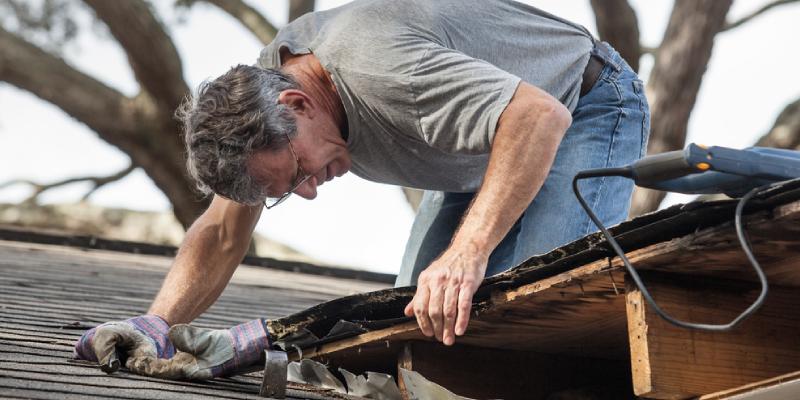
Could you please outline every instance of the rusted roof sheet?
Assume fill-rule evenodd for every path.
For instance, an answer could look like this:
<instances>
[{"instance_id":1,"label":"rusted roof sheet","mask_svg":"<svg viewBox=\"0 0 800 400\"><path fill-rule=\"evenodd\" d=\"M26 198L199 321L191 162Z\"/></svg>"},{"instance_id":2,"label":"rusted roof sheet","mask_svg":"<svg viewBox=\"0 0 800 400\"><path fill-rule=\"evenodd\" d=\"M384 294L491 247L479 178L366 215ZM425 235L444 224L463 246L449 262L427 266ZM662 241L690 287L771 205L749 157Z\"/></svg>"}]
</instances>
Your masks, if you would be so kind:
<instances>
[{"instance_id":1,"label":"rusted roof sheet","mask_svg":"<svg viewBox=\"0 0 800 400\"><path fill-rule=\"evenodd\" d=\"M103 322L124 319L144 313L155 295L171 262L171 258L0 240L0 397L53 399L92 398L153 399L201 398L256 399L260 373L214 382L176 382L137 376L123 371L109 376L96 367L72 361L72 346L84 330ZM205 314L194 322L198 326L223 328L258 317L274 318L289 314L344 295L383 288L386 284L242 266L218 302ZM288 393L295 398L344 398L339 395L296 386Z\"/></svg>"}]
</instances>

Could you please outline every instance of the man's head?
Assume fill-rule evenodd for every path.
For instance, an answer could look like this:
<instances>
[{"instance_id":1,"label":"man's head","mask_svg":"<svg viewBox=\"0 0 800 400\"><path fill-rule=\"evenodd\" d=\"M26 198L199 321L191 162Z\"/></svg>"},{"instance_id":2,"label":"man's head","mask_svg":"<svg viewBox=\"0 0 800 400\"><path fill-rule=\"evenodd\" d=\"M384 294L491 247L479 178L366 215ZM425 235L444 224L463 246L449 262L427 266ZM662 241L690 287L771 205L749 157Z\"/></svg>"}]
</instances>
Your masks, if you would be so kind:
<instances>
[{"instance_id":1,"label":"man's head","mask_svg":"<svg viewBox=\"0 0 800 400\"><path fill-rule=\"evenodd\" d=\"M292 77L278 70L239 65L213 81L201 84L196 95L182 106L177 114L184 124L188 171L197 184L199 190L205 194L215 193L241 203L253 205L259 204L267 197L278 197L290 190L306 198L316 197L316 186L346 172L351 164L338 128L319 102L309 96ZM304 182L302 174L307 174L311 177ZM292 187L302 181L297 188Z\"/></svg>"}]
</instances>

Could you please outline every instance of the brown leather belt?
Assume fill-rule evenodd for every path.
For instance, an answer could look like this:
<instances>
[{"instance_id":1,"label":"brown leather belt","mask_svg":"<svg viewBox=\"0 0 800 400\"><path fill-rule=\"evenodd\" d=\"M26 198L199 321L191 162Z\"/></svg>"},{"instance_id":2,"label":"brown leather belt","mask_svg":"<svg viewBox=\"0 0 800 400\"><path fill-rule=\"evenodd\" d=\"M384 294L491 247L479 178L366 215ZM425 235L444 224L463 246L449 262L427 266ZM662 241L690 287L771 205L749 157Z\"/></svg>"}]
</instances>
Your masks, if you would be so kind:
<instances>
[{"instance_id":1,"label":"brown leather belt","mask_svg":"<svg viewBox=\"0 0 800 400\"><path fill-rule=\"evenodd\" d=\"M593 52L590 57L584 73L580 90L580 95L581 97L585 95L590 91L597 81L606 63Z\"/></svg>"}]
</instances>

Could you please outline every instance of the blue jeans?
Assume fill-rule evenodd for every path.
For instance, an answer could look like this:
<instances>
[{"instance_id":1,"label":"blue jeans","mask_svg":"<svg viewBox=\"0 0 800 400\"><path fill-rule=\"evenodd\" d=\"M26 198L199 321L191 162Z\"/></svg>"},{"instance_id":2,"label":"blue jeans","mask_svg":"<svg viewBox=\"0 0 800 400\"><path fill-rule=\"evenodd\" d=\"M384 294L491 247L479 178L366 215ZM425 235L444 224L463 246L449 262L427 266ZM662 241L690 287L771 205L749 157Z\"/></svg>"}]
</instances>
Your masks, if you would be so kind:
<instances>
[{"instance_id":1,"label":"blue jeans","mask_svg":"<svg viewBox=\"0 0 800 400\"><path fill-rule=\"evenodd\" d=\"M605 65L594 87L580 99L573 113L573 122L559 146L551 171L537 195L490 256L486 276L497 274L520 264L532 256L542 254L596 231L595 227L575 198L570 185L576 172L586 169L622 166L631 163L644 155L650 126L650 114L642 83L618 53L604 42L597 46L607 46L609 53L595 52L605 61ZM395 286L415 285L419 274L446 249L475 193L460 193L425 191L412 228ZM627 179L615 177L585 180L580 183L581 193L607 227L626 220L634 183Z\"/></svg>"}]
</instances>

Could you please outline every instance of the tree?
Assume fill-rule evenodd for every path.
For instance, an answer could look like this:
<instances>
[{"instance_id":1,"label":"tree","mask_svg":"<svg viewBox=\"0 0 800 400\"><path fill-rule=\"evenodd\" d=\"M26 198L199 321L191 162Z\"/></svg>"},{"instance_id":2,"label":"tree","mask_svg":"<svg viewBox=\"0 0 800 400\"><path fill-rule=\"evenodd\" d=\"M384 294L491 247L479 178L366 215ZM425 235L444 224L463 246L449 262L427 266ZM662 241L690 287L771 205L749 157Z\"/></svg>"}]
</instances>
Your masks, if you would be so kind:
<instances>
[{"instance_id":1,"label":"tree","mask_svg":"<svg viewBox=\"0 0 800 400\"><path fill-rule=\"evenodd\" d=\"M713 47L716 35L739 26L775 7L797 1L793 0L780 0L769 3L738 21L726 23L726 16L733 0L676 0L663 39L656 49L647 49L640 45L638 23L635 13L626 0L591 0L600 37L615 46L632 67L638 68L639 58L645 53L652 53L656 60L647 83L646 94L650 103L652 116L648 155L682 148L685 143L688 123ZM756 145L795 148L800 144L800 98L784 109L773 127ZM664 192L637 188L630 211L632 216L656 210L665 196Z\"/></svg>"},{"instance_id":2,"label":"tree","mask_svg":"<svg viewBox=\"0 0 800 400\"><path fill-rule=\"evenodd\" d=\"M96 188L126 175L135 168L142 168L171 202L177 218L185 228L208 206L208 199L198 198L184 172L183 149L178 122L173 118L174 109L190 91L183 77L181 60L170 37L150 5L144 0L127 0L123 2L92 0L77 3L66 0L41 0L41 12L36 14L25 0L0 0L0 7L17 18L17 28L12 32L0 27L0 79L27 91L57 106L98 133L99 137L131 156L131 166L105 177L80 177L45 185L35 183L35 195L57 185L82 180L92 181ZM773 8L799 0L775 0L738 21L726 22L726 16L734 0L676 0L664 36L656 48L641 46L637 15L627 0L590 0L595 16L600 37L614 45L634 69L638 69L639 61L644 54L652 54L656 60L646 87L652 110L652 127L648 152L655 153L682 148L685 143L688 123L717 35L740 26ZM61 36L49 39L69 40L76 27L65 17L75 4L86 4L124 50L141 90L136 96L127 96L69 65L58 56L56 46L46 47L25 35L26 31L49 32L60 29ZM264 44L271 41L277 30L262 14L242 0L176 0L175 5L188 8L202 4L215 7L236 19ZM795 148L800 146L800 98L786 107L770 130L757 144ZM636 215L656 209L663 198L663 192L636 190L631 214ZM290 20L314 9L314 0L289 0L289 16ZM404 189L405 196L414 209L419 204L419 191Z\"/></svg>"},{"instance_id":3,"label":"tree","mask_svg":"<svg viewBox=\"0 0 800 400\"><path fill-rule=\"evenodd\" d=\"M25 33L50 32L56 27L67 26L61 39L69 40L76 26L63 16L69 13L71 4L63 0L43 0L38 15L28 2L17 0L2 0L0 6L12 12L18 20L18 32L11 32L0 26L0 79L29 92L57 106L95 131L102 139L130 156L131 166L107 177L80 177L46 185L36 184L34 196L52 187L81 180L93 181L95 189L115 179L120 179L136 167L142 168L173 205L174 214L185 228L209 205L209 199L202 199L192 190L193 186L185 172L180 123L173 117L175 109L190 92L183 76L182 62L173 42L150 5L143 0L116 2L101 0L85 0L84 3L109 30L111 34L124 50L141 91L136 96L129 97L71 66L59 57L55 49L47 49L25 37ZM238 20L265 44L271 41L277 30L264 16L241 0L178 0L175 5L187 7L203 2L217 7ZM313 10L314 1L291 0L291 18Z\"/></svg>"}]
</instances>

